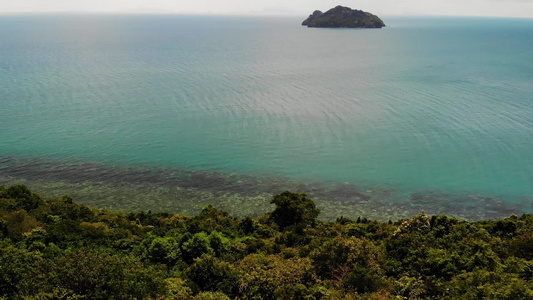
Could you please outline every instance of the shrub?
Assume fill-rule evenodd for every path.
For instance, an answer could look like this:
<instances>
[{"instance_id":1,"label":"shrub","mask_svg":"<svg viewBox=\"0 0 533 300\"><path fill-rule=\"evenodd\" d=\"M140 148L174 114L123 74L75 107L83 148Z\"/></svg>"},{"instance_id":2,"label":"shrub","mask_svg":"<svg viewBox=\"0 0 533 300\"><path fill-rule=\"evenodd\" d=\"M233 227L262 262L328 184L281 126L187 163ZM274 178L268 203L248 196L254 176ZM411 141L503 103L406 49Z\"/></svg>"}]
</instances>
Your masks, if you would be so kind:
<instances>
[{"instance_id":1,"label":"shrub","mask_svg":"<svg viewBox=\"0 0 533 300\"><path fill-rule=\"evenodd\" d=\"M204 255L200 258L197 258L194 263L185 272L186 276L192 283L193 291L197 293L204 291L212 291L210 292L220 291L230 296L234 297L238 294L239 280L238 273L228 263L221 261L210 255Z\"/></svg>"}]
</instances>

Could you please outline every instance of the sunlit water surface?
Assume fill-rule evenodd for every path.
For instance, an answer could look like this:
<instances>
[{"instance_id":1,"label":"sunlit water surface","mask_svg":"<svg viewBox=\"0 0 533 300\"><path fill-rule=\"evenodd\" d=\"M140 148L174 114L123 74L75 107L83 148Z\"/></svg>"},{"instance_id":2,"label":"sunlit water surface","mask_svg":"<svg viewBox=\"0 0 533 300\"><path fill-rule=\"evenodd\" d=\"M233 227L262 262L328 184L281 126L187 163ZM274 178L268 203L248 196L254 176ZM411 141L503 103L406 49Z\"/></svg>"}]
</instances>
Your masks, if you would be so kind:
<instances>
[{"instance_id":1,"label":"sunlit water surface","mask_svg":"<svg viewBox=\"0 0 533 300\"><path fill-rule=\"evenodd\" d=\"M444 213L472 219L489 218L533 212L533 31L533 20L521 19L443 18L382 18L389 27L377 30L313 29L300 26L297 18L246 18L240 17L52 15L48 16L1 16L0 26L0 184L23 183L50 197L67 193L90 205L125 210L151 209L193 214L209 203L238 215L259 215L271 209L268 201L272 194L288 189L309 194L319 204L324 219L358 215L382 219L408 217L423 210L431 214Z\"/></svg>"}]
</instances>

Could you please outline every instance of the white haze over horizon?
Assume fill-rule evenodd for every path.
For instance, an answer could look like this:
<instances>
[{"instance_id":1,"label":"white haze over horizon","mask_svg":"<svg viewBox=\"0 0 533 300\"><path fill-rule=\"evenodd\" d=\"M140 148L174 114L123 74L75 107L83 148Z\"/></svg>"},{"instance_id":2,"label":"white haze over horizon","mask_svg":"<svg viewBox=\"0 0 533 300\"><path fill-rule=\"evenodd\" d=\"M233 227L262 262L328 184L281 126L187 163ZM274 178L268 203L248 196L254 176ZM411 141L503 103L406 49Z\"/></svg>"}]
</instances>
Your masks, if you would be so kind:
<instances>
[{"instance_id":1,"label":"white haze over horizon","mask_svg":"<svg viewBox=\"0 0 533 300\"><path fill-rule=\"evenodd\" d=\"M335 0L227 0L223 1L219 0L94 0L90 1L84 0L0 0L0 14L39 13L122 13L155 14L159 13L170 14L244 15L298 15L305 17L316 9L325 11L335 6L340 5L371 12L377 15L421 15L476 16L509 17L533 18L533 0L388 0L347 0L343 1Z\"/></svg>"}]
</instances>

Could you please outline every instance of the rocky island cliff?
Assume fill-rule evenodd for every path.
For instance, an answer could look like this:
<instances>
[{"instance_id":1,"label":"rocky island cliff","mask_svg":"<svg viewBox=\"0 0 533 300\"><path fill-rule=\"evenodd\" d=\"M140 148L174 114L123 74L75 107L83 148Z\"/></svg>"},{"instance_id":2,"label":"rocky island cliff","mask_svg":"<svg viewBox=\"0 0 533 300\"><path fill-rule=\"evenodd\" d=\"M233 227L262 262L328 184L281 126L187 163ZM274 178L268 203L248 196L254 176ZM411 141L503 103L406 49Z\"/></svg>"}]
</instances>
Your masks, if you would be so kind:
<instances>
[{"instance_id":1,"label":"rocky island cliff","mask_svg":"<svg viewBox=\"0 0 533 300\"><path fill-rule=\"evenodd\" d=\"M359 10L349 8L349 7L338 6L323 13L318 10L314 11L302 24L303 26L314 27L337 28L381 28L385 26L384 22L378 17L370 13Z\"/></svg>"}]
</instances>

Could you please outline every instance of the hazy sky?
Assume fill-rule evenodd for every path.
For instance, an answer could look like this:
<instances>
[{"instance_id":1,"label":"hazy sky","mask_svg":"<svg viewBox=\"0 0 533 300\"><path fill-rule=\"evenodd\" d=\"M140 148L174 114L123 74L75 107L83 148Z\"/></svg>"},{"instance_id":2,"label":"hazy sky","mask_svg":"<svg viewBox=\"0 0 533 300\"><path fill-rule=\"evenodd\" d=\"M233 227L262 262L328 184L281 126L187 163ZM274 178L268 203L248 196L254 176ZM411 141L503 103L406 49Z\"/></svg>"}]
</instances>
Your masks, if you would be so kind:
<instances>
[{"instance_id":1,"label":"hazy sky","mask_svg":"<svg viewBox=\"0 0 533 300\"><path fill-rule=\"evenodd\" d=\"M0 14L28 12L105 12L152 13L197 14L289 14L306 15L317 9L324 11L337 5L341 5L364 10L380 15L459 15L482 16L523 17L533 18L533 0L0 0Z\"/></svg>"}]
</instances>

